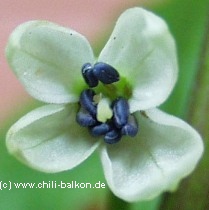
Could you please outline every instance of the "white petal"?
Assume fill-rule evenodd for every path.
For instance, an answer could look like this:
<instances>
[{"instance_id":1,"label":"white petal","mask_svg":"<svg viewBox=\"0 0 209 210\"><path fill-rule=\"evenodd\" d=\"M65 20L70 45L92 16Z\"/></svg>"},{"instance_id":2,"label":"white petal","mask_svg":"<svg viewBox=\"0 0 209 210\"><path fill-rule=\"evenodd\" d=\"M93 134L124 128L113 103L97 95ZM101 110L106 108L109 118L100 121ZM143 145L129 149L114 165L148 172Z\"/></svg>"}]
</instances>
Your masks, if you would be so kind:
<instances>
[{"instance_id":1,"label":"white petal","mask_svg":"<svg viewBox=\"0 0 209 210\"><path fill-rule=\"evenodd\" d=\"M44 172L57 172L70 169L76 166L86 159L98 146L98 139L94 138L88 134L88 130L79 126L75 121L75 114L78 110L76 105L65 106L59 105L48 105L37 109L29 113L12 126L8 132L6 142L9 152L18 158L18 159L31 167Z\"/></svg>"},{"instance_id":2,"label":"white petal","mask_svg":"<svg viewBox=\"0 0 209 210\"><path fill-rule=\"evenodd\" d=\"M110 64L117 69L121 77L125 77L129 84L133 89L132 97L130 100L131 112L138 110L142 110L155 107L162 104L171 92L177 79L177 62L175 44L173 38L170 33L165 22L160 18L152 13L140 8L132 8L123 13L118 20L111 36L105 47L101 53L98 60Z\"/></svg>"},{"instance_id":3,"label":"white petal","mask_svg":"<svg viewBox=\"0 0 209 210\"><path fill-rule=\"evenodd\" d=\"M172 191L178 184L181 179L192 172L201 156L203 150L203 146L201 138L195 130L183 121L177 118L164 113L156 109L146 111L146 115L143 115L138 112L136 114L140 128L140 131L136 138L123 138L120 143L102 148L101 156L106 178L109 185L113 192L119 197L127 201L138 201L151 199L165 191Z\"/></svg>"},{"instance_id":4,"label":"white petal","mask_svg":"<svg viewBox=\"0 0 209 210\"><path fill-rule=\"evenodd\" d=\"M50 22L44 21L31 21L23 24L16 28L12 34L9 40L6 51L7 58L10 65L14 72L30 94L34 97L42 101L52 103L59 103L74 102L78 100L78 94L85 84L81 74L81 68L84 63L89 62L94 62L94 56L91 48L87 40L81 35L73 30L62 27Z\"/></svg>"}]
</instances>

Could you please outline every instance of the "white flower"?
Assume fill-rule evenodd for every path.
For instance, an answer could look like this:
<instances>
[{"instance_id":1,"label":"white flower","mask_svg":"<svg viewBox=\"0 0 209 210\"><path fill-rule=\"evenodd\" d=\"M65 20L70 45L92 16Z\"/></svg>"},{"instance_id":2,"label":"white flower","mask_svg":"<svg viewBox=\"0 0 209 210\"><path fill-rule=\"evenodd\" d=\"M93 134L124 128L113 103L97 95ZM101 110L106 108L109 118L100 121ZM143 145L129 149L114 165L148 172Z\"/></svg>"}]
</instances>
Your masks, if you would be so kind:
<instances>
[{"instance_id":1,"label":"white flower","mask_svg":"<svg viewBox=\"0 0 209 210\"><path fill-rule=\"evenodd\" d=\"M9 64L21 82L32 96L37 99L50 104L37 109L29 113L14 124L8 132L6 142L9 152L21 161L31 167L44 172L58 172L71 169L85 160L97 149L100 153L106 179L109 186L115 195L127 201L136 201L150 199L165 191L169 191L175 189L181 179L191 173L201 156L203 149L202 140L198 133L186 123L176 117L168 115L156 108L166 100L174 87L177 77L177 65L175 43L164 21L150 12L140 8L132 8L124 12L119 19L109 40L97 59L96 59L86 38L74 31L46 21L30 21L19 26L12 34L8 43L6 52ZM84 63L93 63L100 61L109 64L120 73L120 81L115 83L112 92L115 96L121 95L127 97L130 108L130 113L136 117L139 127L139 131L135 137L123 136L120 142L111 145L104 142L101 137L92 137L87 128L79 126L75 119L80 105L78 103L80 94L87 86L81 74L81 69ZM99 115L104 121L112 116L111 109L106 109L109 115L103 118L100 110ZM105 95L100 88L100 94Z\"/></svg>"}]
</instances>

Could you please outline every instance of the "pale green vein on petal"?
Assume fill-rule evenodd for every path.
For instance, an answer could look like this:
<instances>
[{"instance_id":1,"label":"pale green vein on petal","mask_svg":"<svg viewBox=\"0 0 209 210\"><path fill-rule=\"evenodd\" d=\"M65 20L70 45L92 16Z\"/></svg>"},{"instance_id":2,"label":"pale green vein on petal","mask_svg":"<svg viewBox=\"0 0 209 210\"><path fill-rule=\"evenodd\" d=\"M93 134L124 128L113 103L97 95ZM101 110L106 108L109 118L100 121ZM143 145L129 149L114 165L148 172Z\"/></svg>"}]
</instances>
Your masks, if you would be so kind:
<instances>
[{"instance_id":1,"label":"pale green vein on petal","mask_svg":"<svg viewBox=\"0 0 209 210\"><path fill-rule=\"evenodd\" d=\"M57 25L53 23L45 21L30 21L18 26L11 35L6 50L7 58L10 66L30 94L34 97L42 101L52 103L61 103L74 102L78 100L78 94L85 85L84 81L81 74L81 68L84 63L88 62L93 63L94 61L94 56L91 47L85 37L74 31Z\"/></svg>"},{"instance_id":2,"label":"pale green vein on petal","mask_svg":"<svg viewBox=\"0 0 209 210\"><path fill-rule=\"evenodd\" d=\"M86 159L97 147L99 143L98 138L94 138L88 134L88 130L79 126L76 122L75 118L77 110L77 104L73 104L69 106L57 105L47 105L30 112L14 124L7 133L6 144L9 152L22 162L31 167L44 172L57 172L70 169L76 166Z\"/></svg>"}]
</instances>

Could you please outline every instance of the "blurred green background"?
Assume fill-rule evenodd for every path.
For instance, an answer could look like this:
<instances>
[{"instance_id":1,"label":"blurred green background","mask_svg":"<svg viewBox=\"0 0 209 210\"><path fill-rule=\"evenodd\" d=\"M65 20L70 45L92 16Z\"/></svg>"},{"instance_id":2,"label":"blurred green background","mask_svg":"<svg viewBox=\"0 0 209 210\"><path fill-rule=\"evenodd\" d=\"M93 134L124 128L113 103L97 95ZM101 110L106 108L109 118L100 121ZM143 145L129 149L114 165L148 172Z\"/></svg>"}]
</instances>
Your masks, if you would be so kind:
<instances>
[{"instance_id":1,"label":"blurred green background","mask_svg":"<svg viewBox=\"0 0 209 210\"><path fill-rule=\"evenodd\" d=\"M142 6L154 12L166 20L172 33L176 40L178 52L179 64L179 79L175 89L167 102L161 108L169 113L185 118L188 114L189 106L192 96L192 89L196 83L196 76L199 68L201 57L201 52L204 45L204 40L208 16L209 0L179 0L157 1L150 1L148 5L146 1L131 1L125 4L123 0L114 2L112 7L103 7L103 13L112 13L108 23L104 21L104 26L101 25L97 30L101 29L97 37L90 34L92 44L97 54L98 54L106 42L113 28L115 22L120 13L127 8L135 6ZM5 136L8 129L14 122L29 111L41 105L37 101L29 99L27 103L20 104L16 107L15 103L10 106L14 108L9 115L5 119L1 121L0 130L0 179L1 183L18 182L24 182L39 183L52 181L61 182L70 182L72 181L93 183L101 182L106 184L98 155L96 153L81 165L70 171L54 174L45 174L31 169L25 166L8 154L5 145ZM62 189L58 188L54 189L13 189L4 189L0 190L0 209L7 210L25 210L29 209L52 210L58 209L67 210L103 210L108 209L109 190L107 184L105 189ZM139 203L131 204L130 209L135 210L155 210L159 208L162 197L152 201ZM88 4L83 15L92 12L88 9L90 4L94 10L99 9L93 7L95 1L82 1L75 7L78 9ZM36 9L41 8L44 12L44 8L37 4ZM65 3L59 6L65 8ZM70 20L71 13L68 14ZM22 0L22 4L26 3ZM78 12L79 16L82 13ZM61 10L56 12L62 12Z\"/></svg>"}]
</instances>

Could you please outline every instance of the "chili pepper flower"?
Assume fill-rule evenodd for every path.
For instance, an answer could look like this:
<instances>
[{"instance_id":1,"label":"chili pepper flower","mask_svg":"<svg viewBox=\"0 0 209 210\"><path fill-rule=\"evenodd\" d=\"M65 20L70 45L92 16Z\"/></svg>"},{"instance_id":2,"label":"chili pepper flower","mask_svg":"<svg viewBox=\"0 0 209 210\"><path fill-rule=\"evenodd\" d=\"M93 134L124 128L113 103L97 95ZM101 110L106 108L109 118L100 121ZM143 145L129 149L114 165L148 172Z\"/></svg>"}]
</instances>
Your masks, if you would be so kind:
<instances>
[{"instance_id":1,"label":"chili pepper flower","mask_svg":"<svg viewBox=\"0 0 209 210\"><path fill-rule=\"evenodd\" d=\"M196 131L182 120L161 111L157 107L167 99L176 82L178 73L175 43L164 21L152 13L141 8L132 8L124 12L118 20L110 38L98 57L95 57L89 43L86 38L73 30L65 28L47 21L29 21L16 28L10 38L6 50L6 54L9 65L28 92L35 98L48 104L34 110L29 113L16 122L7 133L6 144L10 153L27 165L35 169L45 172L53 173L71 169L85 160L97 149L100 154L106 180L113 193L122 199L130 202L150 199L165 191L173 191L181 180L193 171L203 151L202 139Z\"/></svg>"}]
</instances>

